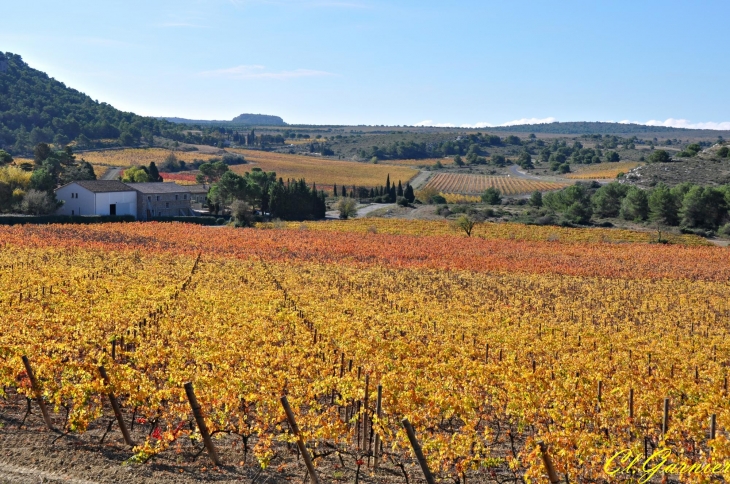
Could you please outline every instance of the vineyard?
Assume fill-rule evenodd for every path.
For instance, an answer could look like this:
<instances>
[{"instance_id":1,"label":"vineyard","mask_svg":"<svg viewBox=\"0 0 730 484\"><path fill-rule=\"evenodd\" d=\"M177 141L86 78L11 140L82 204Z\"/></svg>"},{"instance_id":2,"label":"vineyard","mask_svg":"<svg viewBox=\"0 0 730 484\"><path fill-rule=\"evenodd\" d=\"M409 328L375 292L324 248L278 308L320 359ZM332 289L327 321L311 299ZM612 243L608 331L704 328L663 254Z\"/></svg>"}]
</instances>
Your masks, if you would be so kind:
<instances>
[{"instance_id":1,"label":"vineyard","mask_svg":"<svg viewBox=\"0 0 730 484\"><path fill-rule=\"evenodd\" d=\"M378 162L380 163L389 165L402 166L418 167L427 166L432 167L439 163L445 166L449 165L453 165L453 158L449 157L445 157L443 158L413 159L403 159L383 160Z\"/></svg>"},{"instance_id":2,"label":"vineyard","mask_svg":"<svg viewBox=\"0 0 730 484\"><path fill-rule=\"evenodd\" d=\"M309 156L296 155L241 149L228 149L230 151L242 154L250 164L231 167L236 172L240 174L258 166L265 171L273 171L284 180L305 178L308 183L315 183L319 186L347 186L374 187L384 185L389 174L391 182L401 180L403 185L418 173L415 169L405 166L393 166L332 160Z\"/></svg>"},{"instance_id":3,"label":"vineyard","mask_svg":"<svg viewBox=\"0 0 730 484\"><path fill-rule=\"evenodd\" d=\"M567 178L574 179L590 180L595 179L614 179L621 173L625 173L644 164L637 162L617 162L615 163L607 163L596 165L590 165L586 166L574 173L570 173L566 175Z\"/></svg>"},{"instance_id":4,"label":"vineyard","mask_svg":"<svg viewBox=\"0 0 730 484\"><path fill-rule=\"evenodd\" d=\"M126 458L139 463L165 462L164 470L180 471L196 459L219 459L222 471L235 475L241 469L265 467L265 472L304 478L305 462L297 458L297 440L280 398L285 395L320 482L424 482L402 422L405 417L413 425L429 470L443 482L547 482L544 457L548 455L561 482L611 481L604 469L605 460L625 448L642 457L662 447L672 450L677 458L712 465L730 460L730 400L727 393L730 258L725 248L692 245L694 238L676 239L687 245L597 242L592 230L483 224L481 236L463 237L441 223L393 221L263 225L256 229L217 228L161 223L0 227L0 306L5 322L0 338L0 417L19 407L21 422L3 420L0 436L23 426L40 431L48 425L76 439L108 423L108 445L125 446L109 402L118 402L122 422L135 429ZM662 475L639 469L633 476L619 472L612 478L662 481ZM640 240L646 235L620 231L617 239ZM706 475L682 475L682 482L704 482ZM48 404L48 423L42 417L38 402Z\"/></svg>"},{"instance_id":5,"label":"vineyard","mask_svg":"<svg viewBox=\"0 0 730 484\"><path fill-rule=\"evenodd\" d=\"M438 173L430 179L425 188L434 188L445 194L469 195L478 196L488 188L492 187L498 189L504 195L520 195L527 194L537 191L549 191L564 188L568 184L549 182L511 177L506 177L479 175L463 174Z\"/></svg>"},{"instance_id":6,"label":"vineyard","mask_svg":"<svg viewBox=\"0 0 730 484\"><path fill-rule=\"evenodd\" d=\"M85 152L76 154L78 159L83 159L93 165L98 166L129 167L134 166L149 165L150 161L160 165L170 153L174 153L175 157L179 160L187 163L191 163L195 160L201 160L206 161L212 158L221 156L202 153L195 151L190 152L172 151L160 148L156 148L136 149L130 148L128 149L93 151Z\"/></svg>"}]
</instances>

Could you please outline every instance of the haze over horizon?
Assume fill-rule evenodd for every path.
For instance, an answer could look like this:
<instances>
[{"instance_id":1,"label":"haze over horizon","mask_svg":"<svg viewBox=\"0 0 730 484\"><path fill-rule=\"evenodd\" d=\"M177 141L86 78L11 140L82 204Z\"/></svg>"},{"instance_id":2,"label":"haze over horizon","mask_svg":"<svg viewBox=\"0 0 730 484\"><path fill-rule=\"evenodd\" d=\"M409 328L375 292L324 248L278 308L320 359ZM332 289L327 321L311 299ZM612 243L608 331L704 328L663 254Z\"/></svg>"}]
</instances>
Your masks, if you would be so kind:
<instances>
[{"instance_id":1,"label":"haze over horizon","mask_svg":"<svg viewBox=\"0 0 730 484\"><path fill-rule=\"evenodd\" d=\"M226 120L245 112L276 115L293 124L410 125L480 127L558 121L609 121L692 128L730 129L729 94L725 86L730 70L723 58L730 4L718 0L692 3L648 1L637 4L629 1L584 3L570 0L553 6L534 1L492 3L465 1L454 4L409 1L233 0L163 2L106 2L74 1L61 4L43 0L31 3L14 2L4 7L4 27L0 34L0 50L18 53L33 67L101 101L141 115Z\"/></svg>"}]
</instances>

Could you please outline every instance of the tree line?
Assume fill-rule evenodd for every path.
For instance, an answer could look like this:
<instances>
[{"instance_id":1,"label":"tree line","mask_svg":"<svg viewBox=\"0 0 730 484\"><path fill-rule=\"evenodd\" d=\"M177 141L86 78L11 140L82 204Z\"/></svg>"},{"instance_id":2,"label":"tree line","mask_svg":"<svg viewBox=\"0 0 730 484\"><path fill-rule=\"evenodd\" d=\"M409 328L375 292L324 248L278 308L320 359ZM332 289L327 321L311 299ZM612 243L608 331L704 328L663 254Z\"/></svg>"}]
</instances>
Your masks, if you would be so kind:
<instances>
[{"instance_id":1,"label":"tree line","mask_svg":"<svg viewBox=\"0 0 730 484\"><path fill-rule=\"evenodd\" d=\"M616 182L601 186L595 183L589 184L579 183L562 190L541 195L536 192L530 200L530 204L536 208L543 207L559 214L569 223L582 224L590 223L593 218L617 218L637 222L651 222L663 226L677 226L686 231L706 235L719 230L730 235L730 185L715 187L705 187L687 182L671 188L662 183L649 190Z\"/></svg>"},{"instance_id":2,"label":"tree line","mask_svg":"<svg viewBox=\"0 0 730 484\"><path fill-rule=\"evenodd\" d=\"M33 163L23 163L17 166L13 165L13 157L6 151L0 149L0 213L17 212L35 215L40 215L52 213L60 206L53 191L59 186L75 181L96 179L93 167L83 159L77 160L71 148L67 146L61 150L55 150L49 145L45 143L39 143L34 149L33 153L34 157Z\"/></svg>"}]
</instances>

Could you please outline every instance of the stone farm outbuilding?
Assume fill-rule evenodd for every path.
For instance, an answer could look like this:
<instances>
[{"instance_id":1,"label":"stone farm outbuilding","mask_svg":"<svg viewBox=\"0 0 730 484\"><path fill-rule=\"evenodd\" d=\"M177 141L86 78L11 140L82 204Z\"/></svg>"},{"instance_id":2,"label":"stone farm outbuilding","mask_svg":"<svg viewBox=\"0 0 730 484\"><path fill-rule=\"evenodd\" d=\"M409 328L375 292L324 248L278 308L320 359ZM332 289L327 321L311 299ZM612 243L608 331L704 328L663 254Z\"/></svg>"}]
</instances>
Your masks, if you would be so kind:
<instances>
[{"instance_id":1,"label":"stone farm outbuilding","mask_svg":"<svg viewBox=\"0 0 730 484\"><path fill-rule=\"evenodd\" d=\"M190 191L186 186L177 184L173 182L152 182L148 183L127 183L126 185L136 191L137 195L136 200L137 209L136 216L138 220L149 220L156 217L190 216L194 215L191 208L191 195Z\"/></svg>"}]
</instances>

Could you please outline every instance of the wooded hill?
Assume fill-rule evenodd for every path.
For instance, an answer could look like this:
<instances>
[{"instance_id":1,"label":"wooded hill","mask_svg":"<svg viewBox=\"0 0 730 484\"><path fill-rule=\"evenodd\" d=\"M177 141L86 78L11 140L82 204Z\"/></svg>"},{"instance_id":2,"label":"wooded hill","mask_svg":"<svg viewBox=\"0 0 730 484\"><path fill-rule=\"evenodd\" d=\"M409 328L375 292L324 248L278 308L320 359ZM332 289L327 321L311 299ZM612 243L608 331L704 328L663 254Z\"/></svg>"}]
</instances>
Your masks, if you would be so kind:
<instances>
[{"instance_id":1,"label":"wooded hill","mask_svg":"<svg viewBox=\"0 0 730 484\"><path fill-rule=\"evenodd\" d=\"M36 144L43 142L64 145L76 140L78 147L93 147L102 139L115 139L121 145L133 145L139 143L141 139L163 134L167 131L177 130L178 126L165 121L121 111L104 102L99 102L38 70L32 68L17 54L0 52L0 148L17 155L30 154Z\"/></svg>"}]
</instances>

